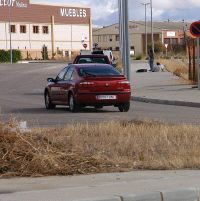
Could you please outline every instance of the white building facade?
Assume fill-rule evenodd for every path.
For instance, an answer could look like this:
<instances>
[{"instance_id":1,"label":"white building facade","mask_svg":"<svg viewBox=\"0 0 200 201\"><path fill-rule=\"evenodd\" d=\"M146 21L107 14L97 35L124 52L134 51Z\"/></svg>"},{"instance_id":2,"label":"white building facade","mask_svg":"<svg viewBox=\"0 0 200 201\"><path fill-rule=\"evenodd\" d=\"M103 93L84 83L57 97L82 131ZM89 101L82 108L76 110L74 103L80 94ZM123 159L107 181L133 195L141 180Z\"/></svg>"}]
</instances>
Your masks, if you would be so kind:
<instances>
[{"instance_id":1,"label":"white building facade","mask_svg":"<svg viewBox=\"0 0 200 201\"><path fill-rule=\"evenodd\" d=\"M0 0L0 49L6 50L10 49L10 43L13 49L19 49L23 53L23 57L28 57L28 55L33 59L41 57L41 52L44 45L47 47L49 54L53 56L57 54L70 54L68 53L79 51L83 48L83 44L87 44L87 49L91 49L92 45L91 16L90 8L76 7L72 7L61 5L57 5L37 4L28 0L23 0L19 1L15 0Z\"/></svg>"}]
</instances>

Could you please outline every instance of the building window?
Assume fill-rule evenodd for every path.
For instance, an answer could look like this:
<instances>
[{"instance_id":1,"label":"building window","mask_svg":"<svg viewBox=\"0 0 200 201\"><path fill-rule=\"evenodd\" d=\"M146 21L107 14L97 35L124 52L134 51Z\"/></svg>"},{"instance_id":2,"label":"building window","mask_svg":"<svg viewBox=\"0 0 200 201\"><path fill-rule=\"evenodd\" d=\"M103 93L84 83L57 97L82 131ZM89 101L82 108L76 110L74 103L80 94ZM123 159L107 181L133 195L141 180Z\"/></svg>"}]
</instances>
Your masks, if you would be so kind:
<instances>
[{"instance_id":1,"label":"building window","mask_svg":"<svg viewBox=\"0 0 200 201\"><path fill-rule=\"evenodd\" d=\"M103 37L103 42L107 42L107 36L105 34Z\"/></svg>"},{"instance_id":2,"label":"building window","mask_svg":"<svg viewBox=\"0 0 200 201\"><path fill-rule=\"evenodd\" d=\"M109 41L112 42L112 35L109 35Z\"/></svg>"},{"instance_id":3,"label":"building window","mask_svg":"<svg viewBox=\"0 0 200 201\"><path fill-rule=\"evenodd\" d=\"M116 47L116 51L119 51L119 47Z\"/></svg>"},{"instance_id":4,"label":"building window","mask_svg":"<svg viewBox=\"0 0 200 201\"><path fill-rule=\"evenodd\" d=\"M118 35L116 35L115 39L116 37L116 41L120 41L120 36Z\"/></svg>"},{"instance_id":5,"label":"building window","mask_svg":"<svg viewBox=\"0 0 200 201\"><path fill-rule=\"evenodd\" d=\"M131 50L135 50L134 46L131 46Z\"/></svg>"},{"instance_id":6,"label":"building window","mask_svg":"<svg viewBox=\"0 0 200 201\"><path fill-rule=\"evenodd\" d=\"M21 25L20 28L20 33L26 33L26 26L25 25Z\"/></svg>"},{"instance_id":7,"label":"building window","mask_svg":"<svg viewBox=\"0 0 200 201\"><path fill-rule=\"evenodd\" d=\"M101 36L98 36L98 42L101 42Z\"/></svg>"},{"instance_id":8,"label":"building window","mask_svg":"<svg viewBox=\"0 0 200 201\"><path fill-rule=\"evenodd\" d=\"M111 47L108 49L112 51L112 47Z\"/></svg>"},{"instance_id":9,"label":"building window","mask_svg":"<svg viewBox=\"0 0 200 201\"><path fill-rule=\"evenodd\" d=\"M47 26L43 26L43 34L48 34L49 32L49 27Z\"/></svg>"},{"instance_id":10,"label":"building window","mask_svg":"<svg viewBox=\"0 0 200 201\"><path fill-rule=\"evenodd\" d=\"M180 44L183 45L185 44L185 39L184 38L180 38Z\"/></svg>"},{"instance_id":11,"label":"building window","mask_svg":"<svg viewBox=\"0 0 200 201\"><path fill-rule=\"evenodd\" d=\"M177 45L178 43L178 38L172 38L172 43L173 45Z\"/></svg>"},{"instance_id":12,"label":"building window","mask_svg":"<svg viewBox=\"0 0 200 201\"><path fill-rule=\"evenodd\" d=\"M39 32L39 26L33 26L33 32L34 34L38 34Z\"/></svg>"},{"instance_id":13,"label":"building window","mask_svg":"<svg viewBox=\"0 0 200 201\"><path fill-rule=\"evenodd\" d=\"M16 26L15 25L11 25L10 27L11 33L16 33Z\"/></svg>"},{"instance_id":14,"label":"building window","mask_svg":"<svg viewBox=\"0 0 200 201\"><path fill-rule=\"evenodd\" d=\"M170 38L164 38L164 44L168 44L169 46L170 42Z\"/></svg>"}]
</instances>

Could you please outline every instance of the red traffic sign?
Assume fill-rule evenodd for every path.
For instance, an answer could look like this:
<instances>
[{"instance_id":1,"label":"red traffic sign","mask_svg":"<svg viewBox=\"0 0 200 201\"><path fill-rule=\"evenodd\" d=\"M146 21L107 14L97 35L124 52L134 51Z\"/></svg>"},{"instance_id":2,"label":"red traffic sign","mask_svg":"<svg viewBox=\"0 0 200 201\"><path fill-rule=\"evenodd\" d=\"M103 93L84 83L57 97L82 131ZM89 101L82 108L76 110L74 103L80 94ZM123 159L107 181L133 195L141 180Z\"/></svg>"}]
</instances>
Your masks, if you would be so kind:
<instances>
[{"instance_id":1,"label":"red traffic sign","mask_svg":"<svg viewBox=\"0 0 200 201\"><path fill-rule=\"evenodd\" d=\"M86 50L87 47L87 44L83 44L83 46Z\"/></svg>"},{"instance_id":2,"label":"red traffic sign","mask_svg":"<svg viewBox=\"0 0 200 201\"><path fill-rule=\"evenodd\" d=\"M193 22L190 27L190 33L195 37L200 37L200 21L195 21L197 22Z\"/></svg>"}]
</instances>

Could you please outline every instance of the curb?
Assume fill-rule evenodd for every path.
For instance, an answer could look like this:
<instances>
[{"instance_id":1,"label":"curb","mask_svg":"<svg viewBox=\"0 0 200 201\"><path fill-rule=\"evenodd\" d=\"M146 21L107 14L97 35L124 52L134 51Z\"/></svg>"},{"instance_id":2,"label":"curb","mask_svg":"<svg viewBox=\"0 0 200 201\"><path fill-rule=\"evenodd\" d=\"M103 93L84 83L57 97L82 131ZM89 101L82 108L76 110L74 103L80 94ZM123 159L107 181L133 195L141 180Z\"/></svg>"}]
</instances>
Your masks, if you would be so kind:
<instances>
[{"instance_id":1,"label":"curb","mask_svg":"<svg viewBox=\"0 0 200 201\"><path fill-rule=\"evenodd\" d=\"M131 97L131 100L134 101L138 102L151 103L160 104L169 105L182 106L193 107L200 108L200 103L194 102L179 101L169 100L154 99L150 98L136 97Z\"/></svg>"},{"instance_id":2,"label":"curb","mask_svg":"<svg viewBox=\"0 0 200 201\"><path fill-rule=\"evenodd\" d=\"M200 198L199 193L199 189L197 188L190 188L186 189L182 189L175 191L167 191L147 193L138 195L133 194L131 195L116 195L112 197L106 197L89 199L81 200L73 200L76 201L199 201Z\"/></svg>"},{"instance_id":3,"label":"curb","mask_svg":"<svg viewBox=\"0 0 200 201\"><path fill-rule=\"evenodd\" d=\"M16 63L19 64L65 64L69 62L66 61L62 61L48 60L44 61L40 60L32 60L30 61L20 61Z\"/></svg>"}]
</instances>

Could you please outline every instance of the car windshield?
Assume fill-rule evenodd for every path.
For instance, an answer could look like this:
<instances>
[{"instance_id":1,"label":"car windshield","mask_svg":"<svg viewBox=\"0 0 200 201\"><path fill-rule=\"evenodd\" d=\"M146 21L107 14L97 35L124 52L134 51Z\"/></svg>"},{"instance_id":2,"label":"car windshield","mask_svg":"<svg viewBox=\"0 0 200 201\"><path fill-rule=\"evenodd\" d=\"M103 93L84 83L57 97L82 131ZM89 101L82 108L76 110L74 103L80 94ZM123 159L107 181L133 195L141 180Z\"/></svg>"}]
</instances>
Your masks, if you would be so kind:
<instances>
[{"instance_id":1,"label":"car windshield","mask_svg":"<svg viewBox=\"0 0 200 201\"><path fill-rule=\"evenodd\" d=\"M96 76L94 77L99 76L119 76L120 74L120 72L116 70L116 69L111 66L92 66L90 67L81 67L79 70L79 74L81 77L88 76Z\"/></svg>"},{"instance_id":2,"label":"car windshield","mask_svg":"<svg viewBox=\"0 0 200 201\"><path fill-rule=\"evenodd\" d=\"M103 57L93 57L89 58L81 58L78 60L78 64L89 63L99 63L106 64L107 62L105 58Z\"/></svg>"}]
</instances>

